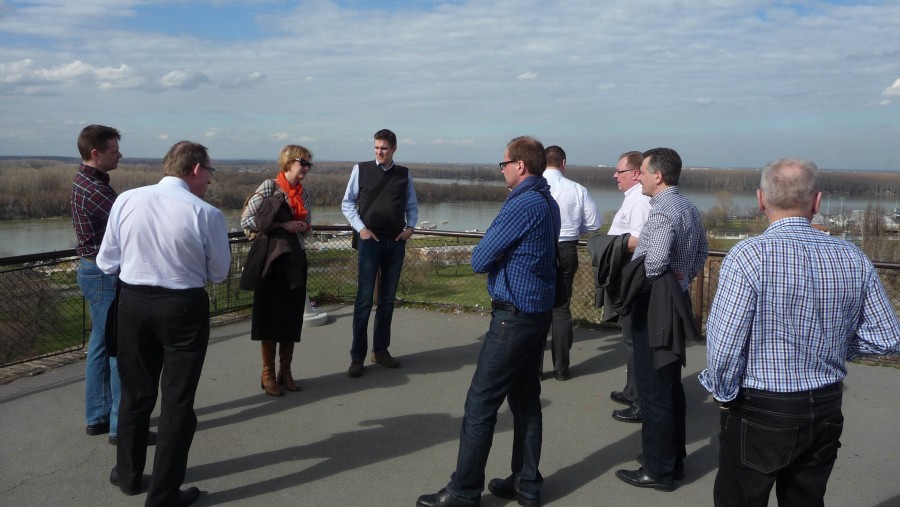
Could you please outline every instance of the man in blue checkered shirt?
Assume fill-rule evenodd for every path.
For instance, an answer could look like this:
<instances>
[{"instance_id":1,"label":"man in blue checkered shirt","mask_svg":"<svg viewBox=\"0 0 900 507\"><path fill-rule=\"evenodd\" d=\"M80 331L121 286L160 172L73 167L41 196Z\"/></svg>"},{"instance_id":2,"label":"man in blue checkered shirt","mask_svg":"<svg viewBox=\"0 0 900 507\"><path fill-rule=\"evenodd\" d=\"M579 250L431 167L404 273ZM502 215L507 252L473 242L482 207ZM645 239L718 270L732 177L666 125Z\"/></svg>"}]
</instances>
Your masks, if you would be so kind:
<instances>
[{"instance_id":1,"label":"man in blue checkered shirt","mask_svg":"<svg viewBox=\"0 0 900 507\"><path fill-rule=\"evenodd\" d=\"M628 315L623 315L622 325L631 328L638 391L641 397L642 425L642 452L636 459L642 465L636 470L617 470L616 476L630 485L671 491L675 480L683 479L685 451L685 395L681 379L682 361L674 360L656 363L657 350L650 344L650 329L668 325L672 322L656 322L665 309L650 306L650 286L668 272L672 272L685 300L690 281L703 269L708 252L708 244L697 207L679 192L678 184L682 167L682 160L676 151L668 148L656 148L644 152L640 173L642 193L651 197L651 211L643 228L633 256L635 260L644 257L645 276L644 291L637 296Z\"/></svg>"},{"instance_id":2,"label":"man in blue checkered shirt","mask_svg":"<svg viewBox=\"0 0 900 507\"><path fill-rule=\"evenodd\" d=\"M717 291L707 323L707 367L698 378L722 409L719 466L714 488L715 505L766 506L774 484L779 505L822 505L826 485L836 458L842 430L842 382L847 372L844 360L861 355L900 353L900 323L871 262L856 246L812 228L811 219L819 211L820 197L816 164L803 160L783 159L764 168L758 195L759 207L771 224L761 236L748 239L733 247L722 263Z\"/></svg>"},{"instance_id":3,"label":"man in blue checkered shirt","mask_svg":"<svg viewBox=\"0 0 900 507\"><path fill-rule=\"evenodd\" d=\"M487 487L493 495L508 499L516 499L521 506L539 507L543 479L538 469L542 442L542 418L539 373L555 300L557 243L561 228L559 207L551 195L548 182L542 175L546 167L546 157L543 145L534 138L520 137L510 141L499 167L511 191L498 215L473 251L472 266L475 272L488 273L488 292L492 299L492 318L479 355L476 369L466 399L456 468L448 485L435 494L423 495L417 501L417 507L478 506L484 485L486 465L492 442L498 410L506 398L512 412L514 432L510 476L491 480Z\"/></svg>"}]
</instances>

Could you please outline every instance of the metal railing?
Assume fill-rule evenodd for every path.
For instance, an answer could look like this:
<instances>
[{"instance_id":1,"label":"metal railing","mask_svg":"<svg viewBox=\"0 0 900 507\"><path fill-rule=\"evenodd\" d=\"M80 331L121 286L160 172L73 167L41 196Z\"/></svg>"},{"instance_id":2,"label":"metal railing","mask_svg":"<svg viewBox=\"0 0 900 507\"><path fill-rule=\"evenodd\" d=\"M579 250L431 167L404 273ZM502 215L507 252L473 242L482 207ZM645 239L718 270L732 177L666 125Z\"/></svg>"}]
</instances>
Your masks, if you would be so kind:
<instances>
[{"instance_id":1,"label":"metal railing","mask_svg":"<svg viewBox=\"0 0 900 507\"><path fill-rule=\"evenodd\" d=\"M0 367L84 348L90 332L90 315L76 282L77 258L74 249L40 254L0 258ZM483 311L491 306L486 290L486 275L472 273L470 263L471 251L483 234L436 231L417 231L408 244L397 296L399 304ZM320 305L353 301L356 292L357 254L350 247L350 230L348 226L318 226L307 244L309 271L307 287L310 299ZM211 315L218 316L247 309L252 306L252 292L239 290L240 275L250 244L242 233L231 233L232 268L229 276L221 283L208 285ZM597 325L602 323L602 311L594 306L595 290L591 260L584 243L579 244L579 267L573 284L572 313L576 324ZM719 269L726 252L711 252L703 273L691 286L696 317L702 324L715 293ZM875 263L895 308L900 308L900 264Z\"/></svg>"}]
</instances>

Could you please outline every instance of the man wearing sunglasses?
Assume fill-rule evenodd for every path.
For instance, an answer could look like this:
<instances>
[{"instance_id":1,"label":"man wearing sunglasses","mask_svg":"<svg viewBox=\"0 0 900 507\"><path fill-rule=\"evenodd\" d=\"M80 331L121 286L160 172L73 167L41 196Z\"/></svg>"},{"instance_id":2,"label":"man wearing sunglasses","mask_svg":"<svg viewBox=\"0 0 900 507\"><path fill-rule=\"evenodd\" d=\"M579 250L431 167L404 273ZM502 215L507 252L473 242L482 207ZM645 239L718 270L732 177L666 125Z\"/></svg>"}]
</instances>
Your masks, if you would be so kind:
<instances>
[{"instance_id":1,"label":"man wearing sunglasses","mask_svg":"<svg viewBox=\"0 0 900 507\"><path fill-rule=\"evenodd\" d=\"M368 349L368 325L379 273L378 298L373 331L371 362L395 369L401 365L388 351L391 341L391 325L395 299L407 243L418 220L418 204L412 178L407 168L394 163L393 156L397 147L396 134L384 128L374 134L375 161L361 162L353 167L342 203L342 210L349 223L358 234L358 284L352 328L351 363L347 373L351 377L361 377L364 371L364 362Z\"/></svg>"}]
</instances>

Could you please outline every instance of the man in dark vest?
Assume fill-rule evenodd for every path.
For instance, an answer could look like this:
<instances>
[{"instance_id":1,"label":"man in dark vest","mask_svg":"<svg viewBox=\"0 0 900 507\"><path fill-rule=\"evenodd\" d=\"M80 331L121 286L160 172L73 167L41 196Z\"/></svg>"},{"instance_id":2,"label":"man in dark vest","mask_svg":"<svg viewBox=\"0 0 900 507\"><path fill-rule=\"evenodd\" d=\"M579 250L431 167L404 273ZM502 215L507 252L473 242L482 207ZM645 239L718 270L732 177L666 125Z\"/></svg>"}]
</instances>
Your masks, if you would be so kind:
<instances>
[{"instance_id":1,"label":"man in dark vest","mask_svg":"<svg viewBox=\"0 0 900 507\"><path fill-rule=\"evenodd\" d=\"M363 363L368 350L367 330L378 272L380 276L378 300L375 316L371 361L389 368L397 368L400 364L389 352L393 307L405 253L406 242L411 236L418 219L418 205L412 179L408 169L392 162L397 146L396 134L384 128L374 134L375 160L357 164L353 168L342 203L342 212L358 235L358 288L354 308L351 362L348 372L349 377L360 377L364 370Z\"/></svg>"}]
</instances>

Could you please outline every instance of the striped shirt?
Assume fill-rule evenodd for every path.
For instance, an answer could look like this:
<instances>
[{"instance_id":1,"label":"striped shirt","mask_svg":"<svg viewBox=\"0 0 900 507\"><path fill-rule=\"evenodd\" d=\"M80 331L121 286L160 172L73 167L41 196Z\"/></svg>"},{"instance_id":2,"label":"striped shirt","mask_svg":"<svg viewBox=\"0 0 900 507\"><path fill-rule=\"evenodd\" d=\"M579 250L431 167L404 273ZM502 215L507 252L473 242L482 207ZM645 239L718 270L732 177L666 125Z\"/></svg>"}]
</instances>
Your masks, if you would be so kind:
<instances>
[{"instance_id":1,"label":"striped shirt","mask_svg":"<svg viewBox=\"0 0 900 507\"><path fill-rule=\"evenodd\" d=\"M745 240L733 247L722 263L717 291L707 323L707 369L700 373L699 382L719 400L728 402L736 397L741 387L783 392L814 390L843 380L846 375L845 359L860 355L900 353L900 323L871 262L856 246L813 229L804 217L789 217L772 223L762 235Z\"/></svg>"},{"instance_id":2,"label":"striped shirt","mask_svg":"<svg viewBox=\"0 0 900 507\"><path fill-rule=\"evenodd\" d=\"M82 163L74 177L70 204L72 220L77 242L76 253L82 257L92 257L96 256L105 232L110 211L118 195L109 185L110 178L108 174L93 167Z\"/></svg>"},{"instance_id":3,"label":"striped shirt","mask_svg":"<svg viewBox=\"0 0 900 507\"><path fill-rule=\"evenodd\" d=\"M633 256L635 259L645 254L646 285L650 284L657 278L670 269L674 272L683 290L687 290L688 285L704 266L708 253L708 242L700 218L700 214L695 205L680 193L677 186L671 186L661 191L650 200L651 210L646 223L643 228Z\"/></svg>"},{"instance_id":4,"label":"striped shirt","mask_svg":"<svg viewBox=\"0 0 900 507\"><path fill-rule=\"evenodd\" d=\"M495 219L473 251L471 264L476 273L488 273L488 292L492 300L513 305L521 311L530 314L550 311L554 304L556 275L555 260L560 227L559 207L550 195L547 180L540 176L530 176L518 184L510 193Z\"/></svg>"}]
</instances>

